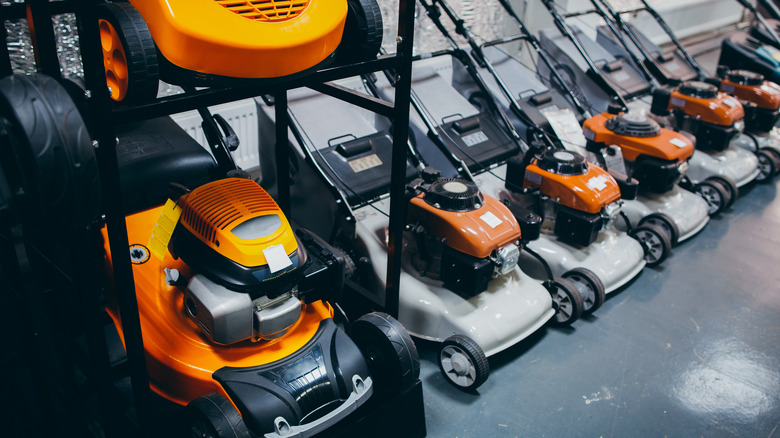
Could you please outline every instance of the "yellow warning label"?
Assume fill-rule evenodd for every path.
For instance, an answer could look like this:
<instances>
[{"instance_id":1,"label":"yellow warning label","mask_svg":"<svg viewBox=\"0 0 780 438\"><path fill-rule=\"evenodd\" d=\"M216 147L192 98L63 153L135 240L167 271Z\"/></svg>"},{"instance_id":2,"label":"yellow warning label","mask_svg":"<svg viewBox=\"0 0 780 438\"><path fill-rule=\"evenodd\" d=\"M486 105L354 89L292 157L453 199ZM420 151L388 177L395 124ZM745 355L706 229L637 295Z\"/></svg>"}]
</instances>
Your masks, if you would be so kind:
<instances>
[{"instance_id":1,"label":"yellow warning label","mask_svg":"<svg viewBox=\"0 0 780 438\"><path fill-rule=\"evenodd\" d=\"M154 256L161 260L163 260L167 247L175 227L181 215L181 208L173 201L168 199L159 217L154 229L148 245L149 249Z\"/></svg>"}]
</instances>

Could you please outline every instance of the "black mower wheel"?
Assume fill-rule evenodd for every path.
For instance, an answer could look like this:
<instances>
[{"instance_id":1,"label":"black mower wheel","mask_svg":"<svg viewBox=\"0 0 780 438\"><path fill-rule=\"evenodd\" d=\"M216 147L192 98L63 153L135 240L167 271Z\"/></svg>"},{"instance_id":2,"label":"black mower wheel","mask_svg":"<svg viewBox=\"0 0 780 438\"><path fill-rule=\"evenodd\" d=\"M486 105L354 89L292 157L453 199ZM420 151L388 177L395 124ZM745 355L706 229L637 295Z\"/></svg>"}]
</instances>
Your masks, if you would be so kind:
<instances>
[{"instance_id":1,"label":"black mower wheel","mask_svg":"<svg viewBox=\"0 0 780 438\"><path fill-rule=\"evenodd\" d=\"M776 166L776 173L780 173L780 151L774 148L770 147L763 147L759 150L765 152L774 157L774 161Z\"/></svg>"},{"instance_id":2,"label":"black mower wheel","mask_svg":"<svg viewBox=\"0 0 780 438\"><path fill-rule=\"evenodd\" d=\"M253 436L248 429L242 418L230 401L222 395L212 393L195 399L187 405L188 425L191 438L249 438Z\"/></svg>"},{"instance_id":3,"label":"black mower wheel","mask_svg":"<svg viewBox=\"0 0 780 438\"><path fill-rule=\"evenodd\" d=\"M711 216L718 214L725 210L727 202L730 196L728 190L720 182L712 180L705 180L695 185L692 190L706 201L708 205L708 214Z\"/></svg>"},{"instance_id":4,"label":"black mower wheel","mask_svg":"<svg viewBox=\"0 0 780 438\"><path fill-rule=\"evenodd\" d=\"M673 246L677 245L679 237L679 228L671 217L664 213L657 212L648 215L644 217L639 221L638 226L641 226L645 224L652 224L660 227L666 231L670 238L671 245Z\"/></svg>"},{"instance_id":5,"label":"black mower wheel","mask_svg":"<svg viewBox=\"0 0 780 438\"><path fill-rule=\"evenodd\" d=\"M719 182L727 191L729 196L725 205L724 209L730 208L735 202L739 195L739 191L734 181L727 177L718 175L707 177L707 180Z\"/></svg>"},{"instance_id":6,"label":"black mower wheel","mask_svg":"<svg viewBox=\"0 0 780 438\"><path fill-rule=\"evenodd\" d=\"M557 278L548 283L548 291L550 292L556 311L552 319L555 324L561 326L570 325L582 315L584 305L582 296L577 287L571 280L564 278Z\"/></svg>"},{"instance_id":7,"label":"black mower wheel","mask_svg":"<svg viewBox=\"0 0 780 438\"><path fill-rule=\"evenodd\" d=\"M383 36L383 21L380 8L376 0L348 0L348 12L341 42L338 49L337 57L341 63L350 63L368 60L375 58L381 47Z\"/></svg>"},{"instance_id":8,"label":"black mower wheel","mask_svg":"<svg viewBox=\"0 0 780 438\"><path fill-rule=\"evenodd\" d=\"M367 361L374 384L375 392L384 395L391 395L396 394L412 387L419 377L420 365L418 352L410 336L404 327L395 318L385 313L373 312L362 316L352 323L350 329L350 336L362 352Z\"/></svg>"},{"instance_id":9,"label":"black mower wheel","mask_svg":"<svg viewBox=\"0 0 780 438\"><path fill-rule=\"evenodd\" d=\"M772 180L778 169L778 163L773 155L765 150L759 150L756 154L758 160L759 174L755 179L759 182L767 182Z\"/></svg>"},{"instance_id":10,"label":"black mower wheel","mask_svg":"<svg viewBox=\"0 0 780 438\"><path fill-rule=\"evenodd\" d=\"M439 354L439 365L440 369L450 383L461 389L472 391L476 389L486 381L490 373L489 363L483 350L475 341L465 335L455 334L446 339L442 344Z\"/></svg>"},{"instance_id":11,"label":"black mower wheel","mask_svg":"<svg viewBox=\"0 0 780 438\"><path fill-rule=\"evenodd\" d=\"M606 299L605 288L602 281L591 271L585 268L577 267L565 272L562 277L571 281L578 289L583 300L582 315L590 315L603 305Z\"/></svg>"},{"instance_id":12,"label":"black mower wheel","mask_svg":"<svg viewBox=\"0 0 780 438\"><path fill-rule=\"evenodd\" d=\"M106 3L98 5L98 13L101 44L103 51L107 84L111 91L111 98L118 102L146 102L156 98L159 84L159 64L156 47L148 27L139 12L129 3Z\"/></svg>"},{"instance_id":13,"label":"black mower wheel","mask_svg":"<svg viewBox=\"0 0 780 438\"><path fill-rule=\"evenodd\" d=\"M629 232L629 235L640 242L644 249L645 253L645 260L648 266L657 266L667 259L671 252L671 240L669 234L662 227L648 223L634 228Z\"/></svg>"},{"instance_id":14,"label":"black mower wheel","mask_svg":"<svg viewBox=\"0 0 780 438\"><path fill-rule=\"evenodd\" d=\"M23 192L22 219L34 228L38 234L58 233L86 226L99 217L101 190L96 158L90 138L83 120L76 106L66 90L55 79L42 75L14 75L0 79L0 118L12 140L11 146L0 152L0 161L9 184Z\"/></svg>"}]
</instances>

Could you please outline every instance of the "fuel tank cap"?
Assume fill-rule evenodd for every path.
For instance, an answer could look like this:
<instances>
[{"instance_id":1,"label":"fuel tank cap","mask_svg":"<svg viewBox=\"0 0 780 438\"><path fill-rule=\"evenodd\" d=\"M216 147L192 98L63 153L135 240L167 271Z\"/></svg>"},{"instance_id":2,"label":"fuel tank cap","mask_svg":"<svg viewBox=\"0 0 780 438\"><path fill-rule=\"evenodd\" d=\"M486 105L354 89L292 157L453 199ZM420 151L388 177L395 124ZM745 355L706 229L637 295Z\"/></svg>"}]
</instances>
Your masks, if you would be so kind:
<instances>
[{"instance_id":1,"label":"fuel tank cap","mask_svg":"<svg viewBox=\"0 0 780 438\"><path fill-rule=\"evenodd\" d=\"M605 126L610 130L618 135L644 138L657 136L661 134L661 126L654 120L641 113L622 113L605 121Z\"/></svg>"},{"instance_id":2,"label":"fuel tank cap","mask_svg":"<svg viewBox=\"0 0 780 438\"><path fill-rule=\"evenodd\" d=\"M579 175L587 173L588 169L585 158L581 155L575 152L560 150L549 150L544 152L537 162L537 166L546 171L562 175Z\"/></svg>"},{"instance_id":3,"label":"fuel tank cap","mask_svg":"<svg viewBox=\"0 0 780 438\"><path fill-rule=\"evenodd\" d=\"M468 180L460 178L440 178L433 182L424 194L423 199L430 205L443 210L459 212L475 210L481 206L482 202L482 198L478 187L472 182Z\"/></svg>"},{"instance_id":4,"label":"fuel tank cap","mask_svg":"<svg viewBox=\"0 0 780 438\"><path fill-rule=\"evenodd\" d=\"M741 85L754 86L759 86L763 84L764 80L764 76L760 74L751 71L743 70L733 70L726 75L726 79L730 81Z\"/></svg>"},{"instance_id":5,"label":"fuel tank cap","mask_svg":"<svg viewBox=\"0 0 780 438\"><path fill-rule=\"evenodd\" d=\"M718 97L718 91L715 86L701 81L687 81L680 85L678 90L682 95L704 99L713 99Z\"/></svg>"}]
</instances>

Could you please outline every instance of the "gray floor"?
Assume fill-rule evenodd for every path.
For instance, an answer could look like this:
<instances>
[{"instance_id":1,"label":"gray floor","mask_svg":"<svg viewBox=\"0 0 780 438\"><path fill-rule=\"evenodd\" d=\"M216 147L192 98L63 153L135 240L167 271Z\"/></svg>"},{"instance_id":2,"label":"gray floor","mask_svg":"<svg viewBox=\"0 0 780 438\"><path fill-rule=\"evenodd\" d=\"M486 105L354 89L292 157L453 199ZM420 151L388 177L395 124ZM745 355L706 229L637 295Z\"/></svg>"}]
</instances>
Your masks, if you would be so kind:
<instances>
[{"instance_id":1,"label":"gray floor","mask_svg":"<svg viewBox=\"0 0 780 438\"><path fill-rule=\"evenodd\" d=\"M772 183L747 186L730 211L713 219L701 233L674 249L671 257L660 268L644 270L636 280L609 296L605 304L590 318L577 321L570 329L544 328L511 349L490 359L491 376L476 394L462 392L445 381L437 366L435 346L417 343L421 354L428 437L780 437L780 246L780 200L778 193L779 176ZM713 72L718 52L702 50L698 61Z\"/></svg>"},{"instance_id":2,"label":"gray floor","mask_svg":"<svg viewBox=\"0 0 780 438\"><path fill-rule=\"evenodd\" d=\"M675 248L671 257L658 269L645 269L635 281L609 296L605 304L590 319L577 320L571 329L545 328L524 341L490 360L491 376L476 394L464 393L446 382L438 369L433 346L419 344L429 437L523 436L528 437L562 436L613 437L659 436L680 437L716 436L767 437L780 436L780 257L780 199L777 195L777 182L747 188L729 212L712 220L699 235Z\"/></svg>"}]
</instances>

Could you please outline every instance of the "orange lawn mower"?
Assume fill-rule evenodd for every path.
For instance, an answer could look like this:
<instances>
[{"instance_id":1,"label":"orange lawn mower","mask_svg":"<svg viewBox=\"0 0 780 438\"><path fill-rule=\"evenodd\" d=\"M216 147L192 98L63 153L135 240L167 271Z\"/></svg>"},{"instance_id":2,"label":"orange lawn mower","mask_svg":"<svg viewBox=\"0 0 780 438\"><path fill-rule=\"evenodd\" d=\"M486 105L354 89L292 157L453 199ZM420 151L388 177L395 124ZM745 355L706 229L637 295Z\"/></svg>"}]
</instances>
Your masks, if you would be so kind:
<instances>
[{"instance_id":1,"label":"orange lawn mower","mask_svg":"<svg viewBox=\"0 0 780 438\"><path fill-rule=\"evenodd\" d=\"M147 373L151 390L184 414L194 436L227 437L266 437L311 436L331 427L348 428L345 418L362 407L360 416L418 383L419 363L416 349L404 327L388 314L372 313L359 317L348 327L349 335L334 318L341 314L328 300L339 299L348 262L343 254L306 229L294 229L267 191L237 171L219 177L220 168L209 153L169 118L167 125L155 119L118 134L117 153L123 192L143 193L125 205L128 238ZM26 177L45 182L51 177L62 178L61 189L50 188L49 211L64 218L95 214L96 203L87 198L98 186L94 152L79 111L62 86L51 78L15 76L0 80L0 107L15 136L26 141L18 159L37 163ZM106 262L105 291L106 309L124 346L126 341L116 288L110 275L113 256L106 227L101 228ZM62 214L68 199L78 213ZM218 129L209 117L203 125ZM74 196L74 186L85 193ZM222 136L219 147L228 149ZM210 175L211 182L199 182Z\"/></svg>"},{"instance_id":2,"label":"orange lawn mower","mask_svg":"<svg viewBox=\"0 0 780 438\"><path fill-rule=\"evenodd\" d=\"M373 397L384 397L409 387L416 380L419 364L415 347L404 328L388 314L371 313L353 322L349 336L334 320L334 308L325 300L339 297L346 262L340 254L315 235L302 229L294 232L276 203L255 181L243 178L228 178L210 182L184 194L167 204L127 216L126 220L151 390L168 400L188 408L190 429L199 436L311 436L337 423ZM110 305L108 311L122 337L121 316L117 308ZM109 264L112 255L106 243Z\"/></svg>"},{"instance_id":3,"label":"orange lawn mower","mask_svg":"<svg viewBox=\"0 0 780 438\"><path fill-rule=\"evenodd\" d=\"M679 185L700 195L708 202L710 215L730 207L736 199L739 188L760 177L759 161L754 153L737 146L735 140L744 130L744 108L737 98L719 92L714 85L700 81L688 81L678 85L657 86L658 82L630 49L617 30L611 31L633 63L628 62L626 57L617 58L608 50L575 27L566 24L566 18L596 13L602 16L607 23L611 23L603 10L597 7L592 10L562 14L559 10L560 6L551 0L542 0L543 4L550 13L556 25L556 30L549 29L540 31L541 44L550 52L570 79L569 86L586 95L593 108L600 112L606 111L610 104L619 104L621 111L641 113L656 120L661 126L677 131L693 140L696 150L688 162L688 170Z\"/></svg>"},{"instance_id":4,"label":"orange lawn mower","mask_svg":"<svg viewBox=\"0 0 780 438\"><path fill-rule=\"evenodd\" d=\"M675 85L685 81L702 81L714 85L719 91L732 96L740 101L745 112L744 121L744 135L737 138L734 143L756 153L761 171L757 179L760 181L769 180L780 170L780 140L774 130L775 125L780 119L780 86L773 82L765 80L763 75L747 70L731 70L725 66L719 66L714 77L707 74L679 41L663 18L646 0L642 0L642 7L632 9L628 11L618 11L612 8L608 0L598 0L613 19L614 26L631 41L631 45L640 55L647 70L663 85ZM652 17L674 44L677 50L665 51L653 43L633 25L622 19L625 14L636 14L644 11ZM596 41L616 55L625 55L625 49L613 41L603 27L599 27Z\"/></svg>"},{"instance_id":5,"label":"orange lawn mower","mask_svg":"<svg viewBox=\"0 0 780 438\"><path fill-rule=\"evenodd\" d=\"M381 13L376 0L277 0L255 1L211 0L132 0L128 2L110 2L99 5L99 23L106 75L112 99L122 102L139 102L154 99L157 95L159 80L187 88L231 85L260 82L269 83L310 73L333 62L346 63L375 58L381 45L383 28Z\"/></svg>"}]
</instances>

